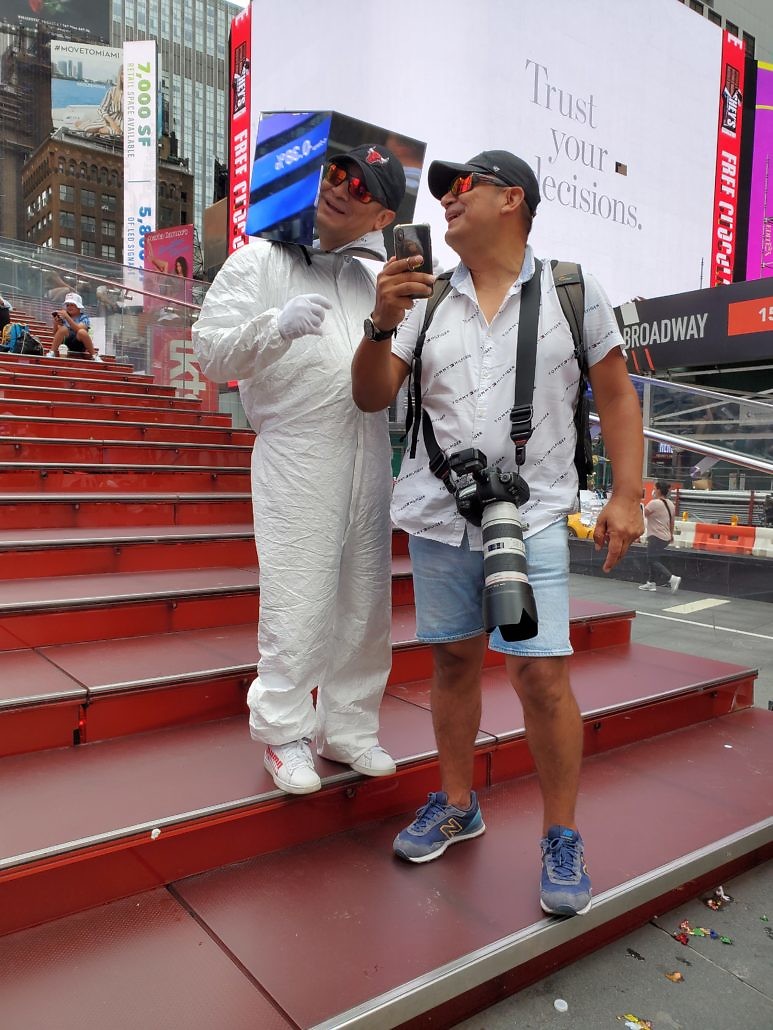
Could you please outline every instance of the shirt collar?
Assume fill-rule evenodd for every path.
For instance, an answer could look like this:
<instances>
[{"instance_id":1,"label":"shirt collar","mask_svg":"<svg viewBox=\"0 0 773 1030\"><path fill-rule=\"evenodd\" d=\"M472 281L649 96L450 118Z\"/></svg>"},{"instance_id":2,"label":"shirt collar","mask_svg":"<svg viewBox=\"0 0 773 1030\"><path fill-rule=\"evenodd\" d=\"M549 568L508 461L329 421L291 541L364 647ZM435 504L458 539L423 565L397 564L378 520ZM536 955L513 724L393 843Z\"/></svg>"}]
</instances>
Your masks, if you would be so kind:
<instances>
[{"instance_id":1,"label":"shirt collar","mask_svg":"<svg viewBox=\"0 0 773 1030\"><path fill-rule=\"evenodd\" d=\"M512 295L517 289L532 278L536 270L534 254L531 246L526 244L523 261L519 275L508 291L508 296ZM474 298L475 293L470 272L461 261L452 274L450 281L451 286L461 293L465 293Z\"/></svg>"},{"instance_id":2,"label":"shirt collar","mask_svg":"<svg viewBox=\"0 0 773 1030\"><path fill-rule=\"evenodd\" d=\"M355 256L385 261L387 256L384 241L383 232L379 230L373 230L360 237L334 250L330 253L346 253ZM313 249L321 252L319 240L315 239L313 243Z\"/></svg>"}]
</instances>

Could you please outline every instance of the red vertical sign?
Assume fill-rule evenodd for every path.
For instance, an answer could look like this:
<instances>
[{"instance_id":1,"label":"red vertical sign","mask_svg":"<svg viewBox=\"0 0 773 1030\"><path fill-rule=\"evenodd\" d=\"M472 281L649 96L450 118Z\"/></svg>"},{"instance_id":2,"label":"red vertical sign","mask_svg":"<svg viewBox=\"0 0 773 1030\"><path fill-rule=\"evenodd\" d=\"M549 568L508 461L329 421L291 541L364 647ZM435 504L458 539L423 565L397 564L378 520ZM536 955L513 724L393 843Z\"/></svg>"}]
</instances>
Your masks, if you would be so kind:
<instances>
[{"instance_id":1,"label":"red vertical sign","mask_svg":"<svg viewBox=\"0 0 773 1030\"><path fill-rule=\"evenodd\" d=\"M730 284L733 280L737 228L739 171L741 143L742 103L744 84L744 42L724 30L723 37L718 126L712 249L711 286Z\"/></svg>"},{"instance_id":2,"label":"red vertical sign","mask_svg":"<svg viewBox=\"0 0 773 1030\"><path fill-rule=\"evenodd\" d=\"M196 361L189 326L180 328L155 326L152 332L152 368L157 381L163 385L175 386L179 396L201 400L203 410L217 412L219 408L218 389L217 385L204 377Z\"/></svg>"},{"instance_id":3,"label":"red vertical sign","mask_svg":"<svg viewBox=\"0 0 773 1030\"><path fill-rule=\"evenodd\" d=\"M232 20L230 38L230 84L229 129L230 150L229 171L227 253L230 254L245 244L244 231L249 203L251 158L250 149L250 117L251 5Z\"/></svg>"}]
</instances>

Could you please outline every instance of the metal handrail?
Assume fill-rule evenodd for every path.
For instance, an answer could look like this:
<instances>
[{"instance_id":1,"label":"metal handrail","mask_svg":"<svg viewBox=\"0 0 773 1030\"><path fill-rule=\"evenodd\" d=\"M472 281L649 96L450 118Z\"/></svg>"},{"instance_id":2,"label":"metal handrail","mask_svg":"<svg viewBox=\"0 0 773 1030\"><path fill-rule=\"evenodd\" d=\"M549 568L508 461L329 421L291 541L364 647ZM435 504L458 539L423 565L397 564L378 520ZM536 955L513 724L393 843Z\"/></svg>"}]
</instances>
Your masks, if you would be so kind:
<instances>
[{"instance_id":1,"label":"metal handrail","mask_svg":"<svg viewBox=\"0 0 773 1030\"><path fill-rule=\"evenodd\" d=\"M645 427L643 431L645 438L665 443L677 448L698 453L726 461L739 466L773 476L773 463L736 452L716 447L701 441L695 437L681 437ZM599 415L590 412L590 420L596 424L600 424Z\"/></svg>"}]
</instances>

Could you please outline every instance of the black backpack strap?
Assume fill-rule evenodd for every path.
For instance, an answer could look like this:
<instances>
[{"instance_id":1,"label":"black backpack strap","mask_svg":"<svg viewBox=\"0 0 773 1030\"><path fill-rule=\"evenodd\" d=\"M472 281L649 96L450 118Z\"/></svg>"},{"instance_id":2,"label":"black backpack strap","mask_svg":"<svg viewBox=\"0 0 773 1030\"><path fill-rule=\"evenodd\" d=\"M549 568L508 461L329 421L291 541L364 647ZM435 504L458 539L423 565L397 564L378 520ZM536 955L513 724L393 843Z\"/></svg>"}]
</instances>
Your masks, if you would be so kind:
<instances>
[{"instance_id":1,"label":"black backpack strap","mask_svg":"<svg viewBox=\"0 0 773 1030\"><path fill-rule=\"evenodd\" d=\"M583 344L584 310L584 281L580 265L570 262L552 260L551 266L561 308L569 326L573 339L575 355L582 375L587 378L587 361Z\"/></svg>"},{"instance_id":2,"label":"black backpack strap","mask_svg":"<svg viewBox=\"0 0 773 1030\"><path fill-rule=\"evenodd\" d=\"M422 420L421 403L421 388L422 354L426 333L432 321L436 308L452 288L450 281L453 270L439 274L436 278L432 294L427 302L423 324L414 348L408 386L408 405L406 419L405 437L412 430L409 457L415 458L419 427Z\"/></svg>"},{"instance_id":3,"label":"black backpack strap","mask_svg":"<svg viewBox=\"0 0 773 1030\"><path fill-rule=\"evenodd\" d=\"M522 285L521 292L516 358L514 404L510 414L510 436L515 446L517 468L524 464L526 445L533 432L533 400L539 315L541 299L541 277L542 263L535 259L535 271L531 278Z\"/></svg>"},{"instance_id":4,"label":"black backpack strap","mask_svg":"<svg viewBox=\"0 0 773 1030\"><path fill-rule=\"evenodd\" d=\"M592 449L590 434L589 406L587 397L588 375L587 359L583 341L585 290L581 267L576 263L553 260L551 264L559 301L572 335L575 355L580 371L577 405L575 411L576 446L574 462L578 473L579 490L586 489L589 475L593 472Z\"/></svg>"}]
</instances>

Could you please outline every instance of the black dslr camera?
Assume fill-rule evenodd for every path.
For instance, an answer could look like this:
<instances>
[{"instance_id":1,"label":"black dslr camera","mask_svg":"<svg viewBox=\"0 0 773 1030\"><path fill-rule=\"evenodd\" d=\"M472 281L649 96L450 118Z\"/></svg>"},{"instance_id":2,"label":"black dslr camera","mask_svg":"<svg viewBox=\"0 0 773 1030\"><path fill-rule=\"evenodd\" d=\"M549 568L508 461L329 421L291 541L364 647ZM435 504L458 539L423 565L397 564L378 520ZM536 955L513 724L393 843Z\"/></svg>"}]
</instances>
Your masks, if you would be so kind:
<instances>
[{"instance_id":1,"label":"black dslr camera","mask_svg":"<svg viewBox=\"0 0 773 1030\"><path fill-rule=\"evenodd\" d=\"M536 606L532 590L528 580L526 558L518 507L530 498L528 485L518 473L503 472L495 466L488 466L486 456L473 447L448 456L448 463L455 477L454 497L458 512L471 524L482 527L484 567L483 614L485 630L490 633L497 625L506 641L529 639L537 635L538 627Z\"/></svg>"}]
</instances>

